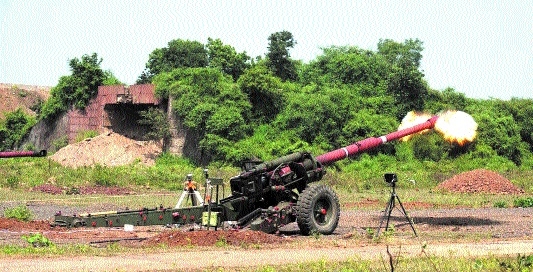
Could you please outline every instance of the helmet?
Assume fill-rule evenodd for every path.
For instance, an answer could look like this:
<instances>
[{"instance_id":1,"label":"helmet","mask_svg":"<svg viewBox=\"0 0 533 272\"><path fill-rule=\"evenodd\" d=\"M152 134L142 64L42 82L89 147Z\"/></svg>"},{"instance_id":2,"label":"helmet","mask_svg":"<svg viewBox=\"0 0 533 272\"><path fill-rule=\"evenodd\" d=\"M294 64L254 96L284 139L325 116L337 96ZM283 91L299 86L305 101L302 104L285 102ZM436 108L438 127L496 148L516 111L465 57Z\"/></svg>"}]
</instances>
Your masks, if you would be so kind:
<instances>
[{"instance_id":1,"label":"helmet","mask_svg":"<svg viewBox=\"0 0 533 272\"><path fill-rule=\"evenodd\" d=\"M187 176L187 180L192 180L192 174L188 174Z\"/></svg>"}]
</instances>

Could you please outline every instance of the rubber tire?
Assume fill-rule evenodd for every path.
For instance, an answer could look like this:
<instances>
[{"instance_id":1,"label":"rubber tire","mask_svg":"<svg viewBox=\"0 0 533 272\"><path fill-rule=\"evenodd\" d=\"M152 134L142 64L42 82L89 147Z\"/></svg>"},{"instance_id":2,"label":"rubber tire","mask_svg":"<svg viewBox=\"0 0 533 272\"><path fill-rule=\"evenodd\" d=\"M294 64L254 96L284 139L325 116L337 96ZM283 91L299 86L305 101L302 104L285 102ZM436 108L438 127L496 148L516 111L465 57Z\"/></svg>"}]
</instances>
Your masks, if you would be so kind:
<instances>
[{"instance_id":1,"label":"rubber tire","mask_svg":"<svg viewBox=\"0 0 533 272\"><path fill-rule=\"evenodd\" d=\"M301 234L308 235L315 232L326 235L332 234L338 225L340 214L340 206L338 198L332 188L326 185L318 184L313 184L305 188L299 196L297 203L297 221ZM320 213L324 208L326 214Z\"/></svg>"}]
</instances>

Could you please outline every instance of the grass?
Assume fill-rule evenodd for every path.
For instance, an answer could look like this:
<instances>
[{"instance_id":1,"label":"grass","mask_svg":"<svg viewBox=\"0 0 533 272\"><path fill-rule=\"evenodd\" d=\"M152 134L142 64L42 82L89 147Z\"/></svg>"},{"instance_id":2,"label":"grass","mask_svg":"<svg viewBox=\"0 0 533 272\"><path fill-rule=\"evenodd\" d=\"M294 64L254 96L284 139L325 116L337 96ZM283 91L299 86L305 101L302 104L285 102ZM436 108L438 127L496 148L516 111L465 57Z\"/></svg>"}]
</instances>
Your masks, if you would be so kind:
<instances>
[{"instance_id":1,"label":"grass","mask_svg":"<svg viewBox=\"0 0 533 272\"><path fill-rule=\"evenodd\" d=\"M33 215L30 209L28 208L24 205L20 205L12 208L6 208L4 211L4 217L9 218L13 218L22 221L28 221L32 219Z\"/></svg>"},{"instance_id":2,"label":"grass","mask_svg":"<svg viewBox=\"0 0 533 272\"><path fill-rule=\"evenodd\" d=\"M174 192L162 190L154 191L150 192L146 191L137 194L116 196L104 195L65 195L67 194L54 195L38 192L29 192L22 190L16 190L0 188L0 202L5 203L49 203L84 208L84 207L97 206L103 204L119 207L129 207L130 209L146 207L155 207L161 204L165 207L174 207L181 192Z\"/></svg>"},{"instance_id":3,"label":"grass","mask_svg":"<svg viewBox=\"0 0 533 272\"><path fill-rule=\"evenodd\" d=\"M433 208L445 208L464 207L475 208L501 206L505 203L513 203L517 199L522 199L522 197L514 195L484 194L466 194L438 192L428 188L415 189L411 188L404 189L400 187L395 191L405 206L412 202L417 202L422 203ZM390 188L383 187L370 190L365 190L357 192L348 191L342 188L336 188L343 209L369 209L384 208L390 196ZM362 206L355 204L363 202L368 203ZM412 209L417 209L417 207L413 207ZM369 199L371 203L368 205Z\"/></svg>"},{"instance_id":4,"label":"grass","mask_svg":"<svg viewBox=\"0 0 533 272\"><path fill-rule=\"evenodd\" d=\"M463 257L438 257L425 255L421 257L413 258L400 258L393 263L394 271L424 272L427 271L485 271L489 272L494 271L533 271L533 255L504 256L504 257L491 256L479 258ZM246 269L246 271L266 272L301 271L311 272L316 271L391 271L389 260L382 256L382 260L363 260L355 258L347 261L337 262L322 260L311 262L289 264L281 266L263 266L259 267L254 270ZM221 271L230 271L228 270L218 270Z\"/></svg>"}]
</instances>

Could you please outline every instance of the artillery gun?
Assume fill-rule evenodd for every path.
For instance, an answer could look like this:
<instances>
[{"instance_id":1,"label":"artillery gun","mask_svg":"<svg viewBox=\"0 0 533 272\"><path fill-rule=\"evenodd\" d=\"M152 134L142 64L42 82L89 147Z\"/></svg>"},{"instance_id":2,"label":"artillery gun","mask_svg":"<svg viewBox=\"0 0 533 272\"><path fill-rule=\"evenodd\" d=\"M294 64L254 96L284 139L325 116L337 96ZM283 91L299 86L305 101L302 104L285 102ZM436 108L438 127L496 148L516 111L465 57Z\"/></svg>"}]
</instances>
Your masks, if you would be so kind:
<instances>
[{"instance_id":1,"label":"artillery gun","mask_svg":"<svg viewBox=\"0 0 533 272\"><path fill-rule=\"evenodd\" d=\"M280 227L296 221L301 233L305 235L313 233L330 234L336 230L340 215L340 207L338 197L331 187L317 183L325 174L325 166L376 147L390 141L433 128L439 116L434 116L423 123L378 137L367 138L345 147L315 157L307 152L297 152L266 162L245 162L242 167L242 173L230 179L231 195L218 200L218 186L223 185L222 179L210 179L206 171L206 190L213 186L217 187L216 201L210 199L198 206L167 208L162 206L151 209L117 211L67 216L57 212L53 225L68 227L120 227L128 224L136 226L149 225L174 225L201 224L208 227L220 227L228 224L238 228L247 227L269 233L275 233Z\"/></svg>"},{"instance_id":2,"label":"artillery gun","mask_svg":"<svg viewBox=\"0 0 533 272\"><path fill-rule=\"evenodd\" d=\"M47 156L47 152L46 150L43 150L39 151L4 151L0 152L0 158L4 158L23 157L43 157Z\"/></svg>"}]
</instances>

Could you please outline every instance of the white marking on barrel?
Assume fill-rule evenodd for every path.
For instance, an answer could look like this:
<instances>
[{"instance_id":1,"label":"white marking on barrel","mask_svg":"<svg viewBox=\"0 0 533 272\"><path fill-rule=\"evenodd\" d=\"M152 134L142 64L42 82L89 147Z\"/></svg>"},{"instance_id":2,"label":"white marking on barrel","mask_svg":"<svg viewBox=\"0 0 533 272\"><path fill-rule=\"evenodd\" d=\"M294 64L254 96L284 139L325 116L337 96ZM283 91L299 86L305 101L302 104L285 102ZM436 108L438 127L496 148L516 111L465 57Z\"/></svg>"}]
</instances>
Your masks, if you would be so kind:
<instances>
[{"instance_id":1,"label":"white marking on barrel","mask_svg":"<svg viewBox=\"0 0 533 272\"><path fill-rule=\"evenodd\" d=\"M344 150L345 154L345 157L348 158L349 154L349 153L346 147L343 147L342 150Z\"/></svg>"},{"instance_id":2,"label":"white marking on barrel","mask_svg":"<svg viewBox=\"0 0 533 272\"><path fill-rule=\"evenodd\" d=\"M387 142L387 138L384 136L380 136L380 138L382 141L382 143L386 143Z\"/></svg>"}]
</instances>

